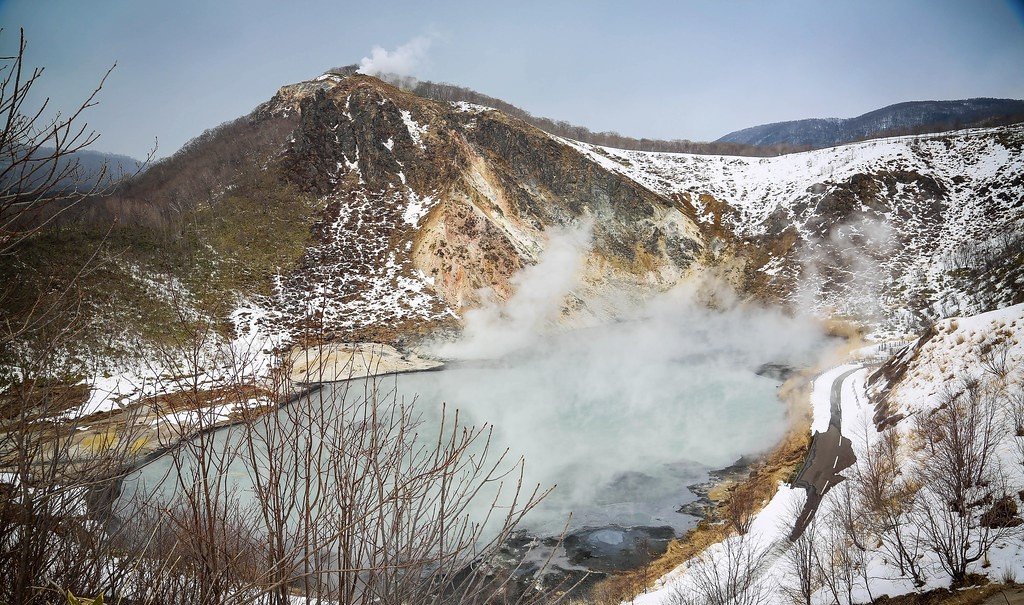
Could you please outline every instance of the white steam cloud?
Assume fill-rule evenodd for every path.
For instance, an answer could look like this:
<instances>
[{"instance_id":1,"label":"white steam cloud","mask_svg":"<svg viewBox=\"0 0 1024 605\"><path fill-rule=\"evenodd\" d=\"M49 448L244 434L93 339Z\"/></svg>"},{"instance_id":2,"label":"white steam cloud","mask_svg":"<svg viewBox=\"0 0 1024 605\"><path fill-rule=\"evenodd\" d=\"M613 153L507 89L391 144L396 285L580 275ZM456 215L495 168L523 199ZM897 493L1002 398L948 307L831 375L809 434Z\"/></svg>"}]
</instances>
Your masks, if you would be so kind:
<instances>
[{"instance_id":1,"label":"white steam cloud","mask_svg":"<svg viewBox=\"0 0 1024 605\"><path fill-rule=\"evenodd\" d=\"M483 292L485 305L465 313L465 330L459 342L441 344L436 353L443 358L468 359L487 359L501 357L529 345L559 319L565 297L578 283L581 268L590 246L593 222L587 221L574 228L549 230L547 246L538 263L523 269L510 281L515 291L505 303L498 301L490 291Z\"/></svg>"},{"instance_id":2,"label":"white steam cloud","mask_svg":"<svg viewBox=\"0 0 1024 605\"><path fill-rule=\"evenodd\" d=\"M825 238L809 240L802 248L798 257L802 270L797 301L800 307L809 311L819 310L825 303L833 303L839 313L867 321L884 322L886 313L885 295L890 277L886 262L896 251L897 235L887 221L864 215L857 215L831 229Z\"/></svg>"},{"instance_id":3,"label":"white steam cloud","mask_svg":"<svg viewBox=\"0 0 1024 605\"><path fill-rule=\"evenodd\" d=\"M374 46L371 50L370 56L361 58L358 72L369 75L387 74L402 77L411 77L416 69L424 63L432 43L432 37L426 36L418 36L391 51L387 50L380 46Z\"/></svg>"},{"instance_id":4,"label":"white steam cloud","mask_svg":"<svg viewBox=\"0 0 1024 605\"><path fill-rule=\"evenodd\" d=\"M504 304L493 301L466 315L464 338L437 349L445 358L461 360L444 371L398 377L397 389L408 402L414 399L428 416L444 402L461 410L466 421L493 423L499 444L525 456L528 480L558 488L529 519L528 526L557 530L572 510L575 527L608 525L671 525L681 530L689 519L675 510L690 498L685 486L703 479L702 467L719 467L771 447L787 427L787 411L776 395L777 381L755 373L766 363L801 365L813 362L826 344L817 321L789 316L779 310L741 303L728 288L712 283L670 291L622 313L616 322L584 329L559 330L558 320L567 296L575 289L590 246L590 223L575 229L549 232L547 248L536 265L524 268L513 280L516 291ZM712 310L702 303L710 291L718 309Z\"/></svg>"}]
</instances>

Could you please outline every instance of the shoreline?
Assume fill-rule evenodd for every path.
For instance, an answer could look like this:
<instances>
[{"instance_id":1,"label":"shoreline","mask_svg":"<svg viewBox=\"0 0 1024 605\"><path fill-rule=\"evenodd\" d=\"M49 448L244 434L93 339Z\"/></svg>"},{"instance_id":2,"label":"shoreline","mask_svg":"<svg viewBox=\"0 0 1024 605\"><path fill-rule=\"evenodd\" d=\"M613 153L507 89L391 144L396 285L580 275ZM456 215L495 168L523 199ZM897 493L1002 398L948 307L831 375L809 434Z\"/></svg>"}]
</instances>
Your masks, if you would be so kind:
<instances>
[{"instance_id":1,"label":"shoreline","mask_svg":"<svg viewBox=\"0 0 1024 605\"><path fill-rule=\"evenodd\" d=\"M222 430L237 426L251 420L243 417L213 424L183 436L172 443L161 446L135 459L123 470L111 477L101 478L84 493L87 513L95 516L96 520L104 524L118 521L112 507L121 494L125 479L134 473L141 470L159 458L183 446L185 442ZM319 391L323 388L323 384L303 385L282 399L274 406L273 411L293 404L301 399Z\"/></svg>"},{"instance_id":2,"label":"shoreline","mask_svg":"<svg viewBox=\"0 0 1024 605\"><path fill-rule=\"evenodd\" d=\"M816 366L795 371L778 389L779 404L786 405L790 420L790 426L775 446L753 459L741 469L735 464L720 470L722 479L695 484L702 491L707 488L705 515L683 536L670 542L665 553L642 568L611 575L595 585L592 596L596 603L609 605L630 601L647 590L653 583L687 561L699 556L706 548L725 539L730 531L728 518L738 516L753 516L760 512L777 490L779 482L790 482L806 459L811 441L810 381L823 368ZM709 471L709 478L714 476L717 471ZM725 472L736 467L736 473Z\"/></svg>"}]
</instances>

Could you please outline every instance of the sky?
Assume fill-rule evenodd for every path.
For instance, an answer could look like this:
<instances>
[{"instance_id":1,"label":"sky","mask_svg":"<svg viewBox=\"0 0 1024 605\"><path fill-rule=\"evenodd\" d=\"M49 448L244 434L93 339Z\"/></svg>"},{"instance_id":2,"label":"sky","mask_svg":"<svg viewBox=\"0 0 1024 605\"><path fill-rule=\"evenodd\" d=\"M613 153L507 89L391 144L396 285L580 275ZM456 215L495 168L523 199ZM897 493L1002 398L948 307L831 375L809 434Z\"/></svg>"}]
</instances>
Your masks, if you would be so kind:
<instances>
[{"instance_id":1,"label":"sky","mask_svg":"<svg viewBox=\"0 0 1024 605\"><path fill-rule=\"evenodd\" d=\"M778 1L687 1L579 2L519 0L515 2L456 1L200 0L149 1L135 0L0 0L0 53L9 54L23 26L28 44L26 64L46 67L36 90L56 107L68 108L85 98L110 66L117 63L87 121L101 135L93 149L144 157L157 140L156 157L166 156L206 129L249 112L285 84L312 78L331 67L355 63L399 69L419 78L459 84L505 100L538 115L637 137L712 140L734 130L763 123L814 117L852 117L889 104L911 100L983 97L1024 98L1024 0Z\"/></svg>"}]
</instances>

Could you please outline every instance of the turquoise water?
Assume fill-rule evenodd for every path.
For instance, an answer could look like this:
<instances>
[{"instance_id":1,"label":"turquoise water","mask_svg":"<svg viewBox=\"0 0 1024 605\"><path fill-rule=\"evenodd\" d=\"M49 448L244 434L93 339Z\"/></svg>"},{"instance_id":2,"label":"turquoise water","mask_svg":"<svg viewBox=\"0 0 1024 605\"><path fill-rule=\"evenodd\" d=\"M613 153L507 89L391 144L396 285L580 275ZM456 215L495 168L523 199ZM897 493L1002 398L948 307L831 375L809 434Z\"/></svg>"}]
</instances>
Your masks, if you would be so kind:
<instances>
[{"instance_id":1,"label":"turquoise water","mask_svg":"<svg viewBox=\"0 0 1024 605\"><path fill-rule=\"evenodd\" d=\"M705 479L707 469L732 464L739 456L763 451L777 441L785 426L784 408L774 395L778 383L742 368L734 368L696 356L657 363L619 363L613 360L575 364L553 363L550 356L527 356L487 366L458 368L379 378L375 388L385 399L392 396L423 416L417 431L429 441L435 436L443 404L449 414L458 408L462 424L491 424L494 428L493 452L508 448L510 459L524 457L527 485L556 486L552 494L526 518L526 526L539 532L558 533L572 512L572 527L668 525L680 531L691 525L694 519L675 511L693 497L685 486ZM251 488L251 464L247 464L241 428L220 429L213 438L211 450L239 452L236 460L228 466L226 476L242 496ZM342 399L357 407L369 385L367 381L327 384L324 389L292 403L291 414L312 406L342 406ZM165 479L174 467L167 454L150 463L126 482L126 494L138 489L166 493L174 482Z\"/></svg>"}]
</instances>

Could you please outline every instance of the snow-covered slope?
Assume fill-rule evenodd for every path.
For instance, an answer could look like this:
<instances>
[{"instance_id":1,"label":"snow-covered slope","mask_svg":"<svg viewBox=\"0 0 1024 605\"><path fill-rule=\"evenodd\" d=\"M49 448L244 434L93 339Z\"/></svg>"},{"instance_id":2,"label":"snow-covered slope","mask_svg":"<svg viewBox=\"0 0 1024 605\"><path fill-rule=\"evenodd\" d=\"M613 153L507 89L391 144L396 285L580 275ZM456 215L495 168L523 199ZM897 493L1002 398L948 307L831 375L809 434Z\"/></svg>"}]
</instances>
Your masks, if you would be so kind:
<instances>
[{"instance_id":1,"label":"snow-covered slope","mask_svg":"<svg viewBox=\"0 0 1024 605\"><path fill-rule=\"evenodd\" d=\"M890 325L919 327L925 322L958 313L973 313L1021 301L1024 279L1018 256L1024 224L1024 126L1014 126L934 135L890 138L771 158L755 158L624 151L565 141L603 166L617 171L666 196L679 196L691 202L703 224L723 228L758 243L770 252L758 268L778 287L797 286L794 300L864 318L876 315Z\"/></svg>"},{"instance_id":2,"label":"snow-covered slope","mask_svg":"<svg viewBox=\"0 0 1024 605\"><path fill-rule=\"evenodd\" d=\"M811 554L811 603L868 603L883 595L897 595L949 586L951 575L937 548L959 544L956 532L965 532L968 557L978 556L966 566L967 572L985 575L994 581L1024 576L1024 536L1018 528L1024 476L1024 310L1024 303L971 317L945 319L918 340L897 351L879 370L872 366L885 346L873 345L854 352L849 363L826 370L812 383L813 426L819 429L829 424L830 396L837 378L854 369L838 386L843 435L851 440L858 462L843 474L849 479L827 493L802 541L791 543L787 536L806 497L803 491L781 483L776 494L754 520L746 535L735 534L662 578L633 602L648 605L705 602L708 576L744 592L741 602L791 604L800 587L799 554ZM981 480L967 482L966 522L947 532L942 523L959 523L959 515L935 515L951 505L942 499L943 488L930 473L944 469L942 449L928 439L955 439L940 419L951 404L949 397L967 397L970 384L978 384L978 420L992 419L984 428L960 426L955 438L975 444L979 449L968 449L968 464ZM900 547L914 564L898 562ZM940 427L947 435L939 438L927 427ZM880 490L873 476L884 479ZM984 450L991 458L980 462ZM897 542L893 527L901 528ZM983 540L989 545L978 551Z\"/></svg>"}]
</instances>

